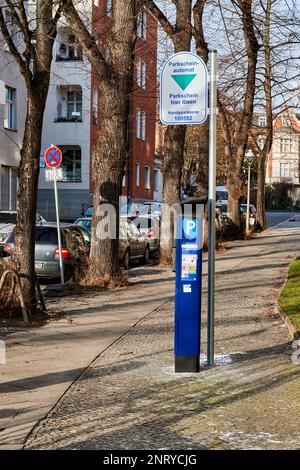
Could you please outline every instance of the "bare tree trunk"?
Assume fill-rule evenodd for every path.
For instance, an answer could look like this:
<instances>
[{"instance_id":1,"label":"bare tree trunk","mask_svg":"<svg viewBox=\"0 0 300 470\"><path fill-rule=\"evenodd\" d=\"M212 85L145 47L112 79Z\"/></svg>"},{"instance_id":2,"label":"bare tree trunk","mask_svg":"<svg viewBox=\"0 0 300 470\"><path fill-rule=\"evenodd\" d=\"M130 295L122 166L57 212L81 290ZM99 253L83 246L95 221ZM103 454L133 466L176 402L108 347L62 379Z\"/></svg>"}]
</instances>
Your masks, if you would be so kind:
<instances>
[{"instance_id":1,"label":"bare tree trunk","mask_svg":"<svg viewBox=\"0 0 300 470\"><path fill-rule=\"evenodd\" d=\"M260 230L265 230L267 227L265 213L265 189L266 171L266 167L267 155L262 155L261 153L258 163L257 189L257 201L256 205L257 213L257 225Z\"/></svg>"},{"instance_id":2,"label":"bare tree trunk","mask_svg":"<svg viewBox=\"0 0 300 470\"><path fill-rule=\"evenodd\" d=\"M168 126L165 134L164 149L164 166L163 201L160 244L161 258L164 262L171 262L172 258L174 219L174 215L172 209L172 205L180 203L181 196L182 171L184 160L184 148L186 132L186 126ZM144 0L145 4L158 20L174 44L175 53L186 51L190 51L192 35L191 20L192 4L192 0L179 0L175 2L176 10L176 23L173 27L153 0Z\"/></svg>"},{"instance_id":3,"label":"bare tree trunk","mask_svg":"<svg viewBox=\"0 0 300 470\"><path fill-rule=\"evenodd\" d=\"M54 0L38 0L35 4L35 16L29 20L28 13L22 2L18 0L15 4L11 2L6 2L11 15L22 36L23 41L22 50L18 50L8 28L2 10L0 14L0 28L11 53L17 64L24 79L27 90L27 108L20 163L18 171L18 180L19 186L17 196L17 222L14 231L15 237L13 259L17 267L24 276L21 280L24 293L24 299L30 313L34 314L36 306L35 287L35 267L34 263L35 241L36 213L42 129L45 106L49 87L53 45L56 35L57 22L60 17L60 7L54 12ZM35 21L36 26L35 35L35 42L33 45L31 29Z\"/></svg>"},{"instance_id":4,"label":"bare tree trunk","mask_svg":"<svg viewBox=\"0 0 300 470\"><path fill-rule=\"evenodd\" d=\"M170 262L172 258L173 237L174 229L174 215L172 211L172 205L180 203L181 199L181 181L183 162L183 156L186 131L186 126L168 126L165 134L164 153L164 183L163 196L162 217L161 240L160 238L161 259L165 262Z\"/></svg>"},{"instance_id":5,"label":"bare tree trunk","mask_svg":"<svg viewBox=\"0 0 300 470\"><path fill-rule=\"evenodd\" d=\"M199 155L198 184L197 197L206 196L208 193L208 176L209 154L209 122L208 120L199 127L198 135L199 147ZM196 48L197 54L204 62L207 66L209 54L208 45L205 39L203 27L203 16L204 10L207 0L197 0L193 8L194 22L194 30L193 32L196 44Z\"/></svg>"},{"instance_id":6,"label":"bare tree trunk","mask_svg":"<svg viewBox=\"0 0 300 470\"><path fill-rule=\"evenodd\" d=\"M224 108L220 105L221 117L225 129L226 145L228 147L227 154L230 158L227 178L228 200L228 210L233 223L238 233L241 229L240 204L240 200L242 196L242 169L249 138L249 134L252 124L255 90L257 61L259 46L256 36L254 26L254 22L252 14L252 0L237 0L241 13L246 52L248 60L247 79L245 93L238 131L234 139L231 138L228 122Z\"/></svg>"},{"instance_id":7,"label":"bare tree trunk","mask_svg":"<svg viewBox=\"0 0 300 470\"><path fill-rule=\"evenodd\" d=\"M103 106L101 118L101 130L97 141L93 175L95 182L94 207L90 269L89 278L99 278L100 282L119 282L121 275L118 259L119 210L119 204L118 200L121 193L121 185L127 158L128 140L128 100L132 91L134 63L134 51L136 36L137 4L136 0L114 0L113 4L111 33L110 38L110 60L108 64L99 48L95 38L83 23L72 1L66 0L63 6L65 16L76 34L99 80ZM115 208L114 214L110 211L108 204Z\"/></svg>"},{"instance_id":8,"label":"bare tree trunk","mask_svg":"<svg viewBox=\"0 0 300 470\"><path fill-rule=\"evenodd\" d=\"M21 153L21 159L18 171L18 181L19 183L17 197L18 212L17 217L17 223L15 229L15 237L13 258L19 269L26 276L22 280L22 284L24 291L25 301L28 307L34 312L36 299L35 298L35 268L34 261L35 239L36 213L37 195L39 172L39 163L41 147L41 139L43 116L45 97L43 98L39 92L31 90L28 95L27 113L25 127L24 138Z\"/></svg>"},{"instance_id":9,"label":"bare tree trunk","mask_svg":"<svg viewBox=\"0 0 300 470\"><path fill-rule=\"evenodd\" d=\"M119 226L118 222L119 206L119 199L127 153L127 105L122 92L113 91L111 89L104 92L105 106L106 110L101 130L97 144L94 166L95 181L94 202L93 231L91 253L91 257L90 276L95 276L106 282L112 281L117 281L122 277L119 266L118 251ZM108 204L114 208L115 212L111 212Z\"/></svg>"}]
</instances>

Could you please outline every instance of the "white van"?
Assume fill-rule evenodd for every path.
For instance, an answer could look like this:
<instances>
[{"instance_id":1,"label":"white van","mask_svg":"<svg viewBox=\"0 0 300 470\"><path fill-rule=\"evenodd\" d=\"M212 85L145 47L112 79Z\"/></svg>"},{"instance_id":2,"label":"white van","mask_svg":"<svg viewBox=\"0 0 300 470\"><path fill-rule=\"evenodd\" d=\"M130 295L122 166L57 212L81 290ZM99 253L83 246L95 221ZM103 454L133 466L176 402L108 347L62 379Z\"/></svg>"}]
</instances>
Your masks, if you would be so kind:
<instances>
[{"instance_id":1,"label":"white van","mask_svg":"<svg viewBox=\"0 0 300 470\"><path fill-rule=\"evenodd\" d=\"M216 201L218 205L227 204L228 202L228 191L226 187L224 186L216 186Z\"/></svg>"}]
</instances>

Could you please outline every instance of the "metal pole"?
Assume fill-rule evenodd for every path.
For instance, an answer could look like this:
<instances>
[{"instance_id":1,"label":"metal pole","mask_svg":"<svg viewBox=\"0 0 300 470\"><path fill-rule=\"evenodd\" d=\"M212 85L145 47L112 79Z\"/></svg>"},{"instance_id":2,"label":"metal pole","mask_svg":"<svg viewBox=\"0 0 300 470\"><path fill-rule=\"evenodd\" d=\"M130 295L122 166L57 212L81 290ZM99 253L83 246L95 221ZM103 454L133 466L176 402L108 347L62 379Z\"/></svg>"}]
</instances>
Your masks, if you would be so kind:
<instances>
[{"instance_id":1,"label":"metal pole","mask_svg":"<svg viewBox=\"0 0 300 470\"><path fill-rule=\"evenodd\" d=\"M61 283L63 286L64 282L64 272L62 254L62 241L60 227L60 216L59 205L58 192L56 175L56 171L55 169L53 170L54 184L55 199L56 213L57 228L58 238L59 258L60 271L61 279Z\"/></svg>"},{"instance_id":2,"label":"metal pole","mask_svg":"<svg viewBox=\"0 0 300 470\"><path fill-rule=\"evenodd\" d=\"M207 365L211 368L214 364L214 344L215 300L215 248L216 240L215 223L216 201L216 159L217 137L217 51L210 51L210 65L211 67L210 78L209 133L209 193L208 198L209 220L209 229L208 272L208 316L207 339Z\"/></svg>"},{"instance_id":3,"label":"metal pole","mask_svg":"<svg viewBox=\"0 0 300 470\"><path fill-rule=\"evenodd\" d=\"M246 224L246 237L249 233L250 227L250 193L251 175L251 165L249 161L248 163L248 178L247 197L247 205Z\"/></svg>"}]
</instances>

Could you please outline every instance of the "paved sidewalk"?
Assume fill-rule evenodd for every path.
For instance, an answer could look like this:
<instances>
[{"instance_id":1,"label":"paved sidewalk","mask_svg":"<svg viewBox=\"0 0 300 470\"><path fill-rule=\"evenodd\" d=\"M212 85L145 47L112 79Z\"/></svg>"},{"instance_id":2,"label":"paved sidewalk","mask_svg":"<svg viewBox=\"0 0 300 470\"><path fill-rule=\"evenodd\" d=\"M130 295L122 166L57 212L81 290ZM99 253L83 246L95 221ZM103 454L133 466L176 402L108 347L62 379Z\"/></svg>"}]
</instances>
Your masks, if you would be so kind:
<instances>
[{"instance_id":1,"label":"paved sidewalk","mask_svg":"<svg viewBox=\"0 0 300 470\"><path fill-rule=\"evenodd\" d=\"M25 329L3 337L7 348L7 362L5 366L0 365L0 449L18 449L22 447L25 438L36 423L46 415L73 382L88 366L94 358L126 333L134 324L173 297L174 274L165 269L153 266L130 269L131 287L127 290L122 290L110 292L104 291L96 295L75 295L60 299L52 299L50 310L65 312L66 316L56 321L52 321L44 327L36 329Z\"/></svg>"},{"instance_id":2,"label":"paved sidewalk","mask_svg":"<svg viewBox=\"0 0 300 470\"><path fill-rule=\"evenodd\" d=\"M70 388L53 409L32 432L24 447L34 449L278 449L300 449L300 366L292 365L290 343L287 328L274 313L278 293L286 275L289 262L300 253L300 222L292 224L282 224L274 230L263 233L250 242L236 242L228 252L217 257L217 290L216 347L220 366L194 374L173 374L173 305L166 304L148 316L108 349L102 353ZM206 349L204 304L203 309L203 353Z\"/></svg>"}]
</instances>

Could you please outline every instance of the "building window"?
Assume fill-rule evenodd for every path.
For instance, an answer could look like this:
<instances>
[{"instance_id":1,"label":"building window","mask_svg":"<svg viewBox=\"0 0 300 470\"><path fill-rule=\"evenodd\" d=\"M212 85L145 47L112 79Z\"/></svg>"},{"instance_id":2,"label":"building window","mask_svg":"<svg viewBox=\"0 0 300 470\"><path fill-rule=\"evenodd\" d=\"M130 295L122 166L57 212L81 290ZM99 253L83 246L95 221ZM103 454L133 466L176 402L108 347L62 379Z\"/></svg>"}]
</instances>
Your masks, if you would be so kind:
<instances>
[{"instance_id":1,"label":"building window","mask_svg":"<svg viewBox=\"0 0 300 470\"><path fill-rule=\"evenodd\" d=\"M259 116L259 127L266 127L267 123L267 120L265 116L261 116L260 118Z\"/></svg>"},{"instance_id":2,"label":"building window","mask_svg":"<svg viewBox=\"0 0 300 470\"><path fill-rule=\"evenodd\" d=\"M11 38L15 45L16 46L18 46L20 41L20 32L18 27L13 17L10 12L11 11L6 10L5 13L5 20L7 28ZM9 47L6 43L5 48L7 50L9 50Z\"/></svg>"},{"instance_id":3,"label":"building window","mask_svg":"<svg viewBox=\"0 0 300 470\"><path fill-rule=\"evenodd\" d=\"M156 191L157 192L159 188L159 171L160 170L154 169L154 191Z\"/></svg>"},{"instance_id":4,"label":"building window","mask_svg":"<svg viewBox=\"0 0 300 470\"><path fill-rule=\"evenodd\" d=\"M82 119L82 93L80 93L76 91L69 91L67 95L67 117L69 121L75 120L81 121Z\"/></svg>"},{"instance_id":5,"label":"building window","mask_svg":"<svg viewBox=\"0 0 300 470\"><path fill-rule=\"evenodd\" d=\"M144 142L146 139L146 114L143 110L142 112L141 127L141 138Z\"/></svg>"},{"instance_id":6,"label":"building window","mask_svg":"<svg viewBox=\"0 0 300 470\"><path fill-rule=\"evenodd\" d=\"M106 45L105 54L105 58L106 62L109 62L111 56L110 45Z\"/></svg>"},{"instance_id":7,"label":"building window","mask_svg":"<svg viewBox=\"0 0 300 470\"><path fill-rule=\"evenodd\" d=\"M280 152L283 153L287 153L291 152L292 148L292 140L289 138L282 138L280 141Z\"/></svg>"},{"instance_id":8,"label":"building window","mask_svg":"<svg viewBox=\"0 0 300 470\"><path fill-rule=\"evenodd\" d=\"M145 111L138 109L137 108L136 117L136 138L145 141L146 139L146 115Z\"/></svg>"},{"instance_id":9,"label":"building window","mask_svg":"<svg viewBox=\"0 0 300 470\"><path fill-rule=\"evenodd\" d=\"M138 164L140 163L136 164L136 187L139 187L140 185L140 164Z\"/></svg>"},{"instance_id":10,"label":"building window","mask_svg":"<svg viewBox=\"0 0 300 470\"><path fill-rule=\"evenodd\" d=\"M290 118L288 114L284 114L282 117L282 119L283 125L290 126Z\"/></svg>"},{"instance_id":11,"label":"building window","mask_svg":"<svg viewBox=\"0 0 300 470\"><path fill-rule=\"evenodd\" d=\"M294 167L292 163L280 163L280 177L283 178L289 178L293 177Z\"/></svg>"},{"instance_id":12,"label":"building window","mask_svg":"<svg viewBox=\"0 0 300 470\"><path fill-rule=\"evenodd\" d=\"M145 61L139 59L137 62L136 67L136 78L137 86L142 87L140 88L146 89L146 73L147 65Z\"/></svg>"},{"instance_id":13,"label":"building window","mask_svg":"<svg viewBox=\"0 0 300 470\"><path fill-rule=\"evenodd\" d=\"M5 87L5 108L4 127L7 129L11 130L16 131L16 90L13 88L6 86Z\"/></svg>"},{"instance_id":14,"label":"building window","mask_svg":"<svg viewBox=\"0 0 300 470\"><path fill-rule=\"evenodd\" d=\"M139 13L137 23L137 33L138 37L144 39L146 42L147 38L147 15L145 11L144 10Z\"/></svg>"},{"instance_id":15,"label":"building window","mask_svg":"<svg viewBox=\"0 0 300 470\"><path fill-rule=\"evenodd\" d=\"M141 110L139 109L137 109L136 114L136 138L139 139L141 138Z\"/></svg>"},{"instance_id":16,"label":"building window","mask_svg":"<svg viewBox=\"0 0 300 470\"><path fill-rule=\"evenodd\" d=\"M106 9L106 13L108 17L111 17L112 15L112 0L107 0Z\"/></svg>"},{"instance_id":17,"label":"building window","mask_svg":"<svg viewBox=\"0 0 300 470\"><path fill-rule=\"evenodd\" d=\"M65 37L60 40L58 53L56 57L56 61L74 61L83 59L83 55L82 48L80 45L78 40L74 34L70 34L65 32L60 33Z\"/></svg>"},{"instance_id":18,"label":"building window","mask_svg":"<svg viewBox=\"0 0 300 470\"><path fill-rule=\"evenodd\" d=\"M263 137L258 138L258 141L257 141L259 149L262 150L264 148L265 140Z\"/></svg>"},{"instance_id":19,"label":"building window","mask_svg":"<svg viewBox=\"0 0 300 470\"><path fill-rule=\"evenodd\" d=\"M145 169L145 189L150 189L150 167L146 166Z\"/></svg>"},{"instance_id":20,"label":"building window","mask_svg":"<svg viewBox=\"0 0 300 470\"><path fill-rule=\"evenodd\" d=\"M93 92L93 104L92 102L93 110L93 124L97 125L98 121L98 91L96 87L94 87Z\"/></svg>"},{"instance_id":21,"label":"building window","mask_svg":"<svg viewBox=\"0 0 300 470\"><path fill-rule=\"evenodd\" d=\"M62 166L63 172L63 181L66 182L81 183L81 147L77 146L72 147L66 146L61 148L63 156Z\"/></svg>"}]
</instances>

